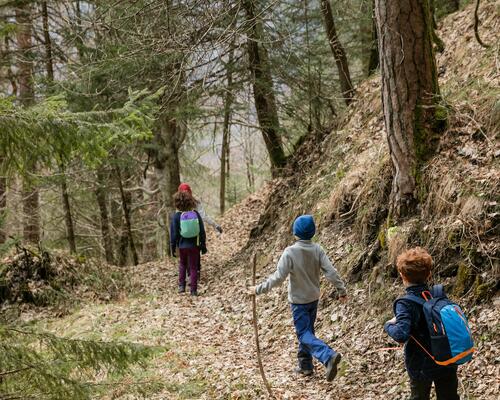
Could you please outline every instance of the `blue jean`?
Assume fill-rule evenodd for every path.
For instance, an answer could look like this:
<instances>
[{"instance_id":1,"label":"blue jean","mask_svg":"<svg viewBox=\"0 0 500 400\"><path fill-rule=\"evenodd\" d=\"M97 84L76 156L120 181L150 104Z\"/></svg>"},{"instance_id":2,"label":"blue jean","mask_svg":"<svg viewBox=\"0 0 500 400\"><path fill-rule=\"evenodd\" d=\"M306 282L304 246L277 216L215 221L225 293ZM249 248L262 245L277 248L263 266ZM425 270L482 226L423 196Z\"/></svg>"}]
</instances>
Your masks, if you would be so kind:
<instances>
[{"instance_id":1,"label":"blue jean","mask_svg":"<svg viewBox=\"0 0 500 400\"><path fill-rule=\"evenodd\" d=\"M304 370L313 370L312 356L325 365L337 353L321 340L316 337L314 333L314 325L316 318L318 305L318 301L306 304L291 304L291 308L296 332L299 342L299 349L297 355L300 368Z\"/></svg>"}]
</instances>

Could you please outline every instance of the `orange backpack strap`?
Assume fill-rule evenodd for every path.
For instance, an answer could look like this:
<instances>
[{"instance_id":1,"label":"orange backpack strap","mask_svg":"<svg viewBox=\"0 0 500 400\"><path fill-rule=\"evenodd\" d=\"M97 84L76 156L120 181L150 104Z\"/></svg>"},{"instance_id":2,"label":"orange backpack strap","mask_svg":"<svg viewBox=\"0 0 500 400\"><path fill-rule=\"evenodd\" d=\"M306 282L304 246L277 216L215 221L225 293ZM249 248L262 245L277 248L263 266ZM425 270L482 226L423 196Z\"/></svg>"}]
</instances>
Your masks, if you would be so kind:
<instances>
[{"instance_id":1,"label":"orange backpack strap","mask_svg":"<svg viewBox=\"0 0 500 400\"><path fill-rule=\"evenodd\" d=\"M433 298L433 297L430 291L422 291L421 293L422 297L426 300L424 301L428 301Z\"/></svg>"}]
</instances>

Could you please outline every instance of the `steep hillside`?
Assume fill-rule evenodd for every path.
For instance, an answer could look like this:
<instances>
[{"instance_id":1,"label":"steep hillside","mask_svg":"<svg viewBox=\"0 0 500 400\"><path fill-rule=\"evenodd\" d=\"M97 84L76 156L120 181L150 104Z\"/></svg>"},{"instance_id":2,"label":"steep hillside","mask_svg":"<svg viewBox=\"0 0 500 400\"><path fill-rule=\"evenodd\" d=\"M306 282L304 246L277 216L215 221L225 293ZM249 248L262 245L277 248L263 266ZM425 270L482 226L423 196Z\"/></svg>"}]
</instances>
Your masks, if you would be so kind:
<instances>
[{"instance_id":1,"label":"steep hillside","mask_svg":"<svg viewBox=\"0 0 500 400\"><path fill-rule=\"evenodd\" d=\"M341 129L321 138L309 138L298 151L296 159L290 162L287 177L273 182L273 190L258 225L252 232L252 239L244 253L258 249L261 253L270 254L283 248L291 239L290 225L296 216L305 212L314 214L319 222L319 239L335 256L338 265L354 281L371 274L372 282L380 275L391 275L393 258L403 246L418 244L429 248L437 262L437 272L444 277L455 277L460 266L460 278L454 285L457 295L469 294L482 301L492 295L497 285L500 250L500 184L500 106L498 102L500 77L497 62L498 48L484 49L474 40L472 10L469 6L464 11L451 15L443 21L440 33L446 45L445 52L437 56L443 102L448 112L449 126L442 136L439 151L424 169L420 195L421 205L417 216L403 225L386 229L388 197L391 189L392 171L386 143L378 75L358 87L358 100L349 110ZM487 43L498 43L498 2L490 1L482 4L481 33ZM267 258L261 265L269 264Z\"/></svg>"}]
</instances>

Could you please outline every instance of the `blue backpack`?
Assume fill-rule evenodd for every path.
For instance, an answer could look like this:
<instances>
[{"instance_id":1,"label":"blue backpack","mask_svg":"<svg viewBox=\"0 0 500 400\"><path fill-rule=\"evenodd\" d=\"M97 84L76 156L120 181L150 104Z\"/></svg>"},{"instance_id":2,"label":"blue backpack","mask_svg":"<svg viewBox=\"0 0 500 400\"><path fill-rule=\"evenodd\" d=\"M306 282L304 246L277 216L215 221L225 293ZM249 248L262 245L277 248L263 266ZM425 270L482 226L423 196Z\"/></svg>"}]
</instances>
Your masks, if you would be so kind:
<instances>
[{"instance_id":1,"label":"blue backpack","mask_svg":"<svg viewBox=\"0 0 500 400\"><path fill-rule=\"evenodd\" d=\"M426 349L414 336L410 336L424 351L428 355L433 359L435 363L442 366L463 364L469 362L472 358L473 352L475 351L471 332L467 319L460 307L449 299L444 292L443 285L434 285L430 293L429 291L422 292L422 297L417 296L412 294L408 294L400 299L405 299L423 306L423 313L430 336L430 349Z\"/></svg>"}]
</instances>

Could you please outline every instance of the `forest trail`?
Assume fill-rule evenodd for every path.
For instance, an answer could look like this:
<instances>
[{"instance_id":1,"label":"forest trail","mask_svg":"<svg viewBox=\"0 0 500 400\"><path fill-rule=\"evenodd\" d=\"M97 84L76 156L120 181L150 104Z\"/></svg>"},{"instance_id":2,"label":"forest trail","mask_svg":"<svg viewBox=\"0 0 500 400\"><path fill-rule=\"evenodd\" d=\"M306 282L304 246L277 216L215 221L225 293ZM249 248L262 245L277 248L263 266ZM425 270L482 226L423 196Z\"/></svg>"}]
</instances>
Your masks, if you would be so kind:
<instances>
[{"instance_id":1,"label":"forest trail","mask_svg":"<svg viewBox=\"0 0 500 400\"><path fill-rule=\"evenodd\" d=\"M43 328L69 337L130 341L163 347L145 368L137 367L134 380L117 387L103 398L189 399L250 399L267 398L257 367L253 331L251 321L251 302L242 292L250 273L250 265L231 263L233 257L247 241L250 230L257 221L268 192L264 189L230 210L222 221L224 235L218 236L211 230L208 241L209 253L203 257L200 297L177 293L177 265L173 261L148 263L131 270L132 282L139 287L138 293L130 293L119 302L84 306L78 311L61 319L40 321ZM296 340L286 298L286 287L278 289L267 296L257 297L263 359L268 378L278 399L358 399L403 398L408 386L401 351L383 335L379 311L365 307L371 292L369 287L349 287L349 303L339 304L324 294L319 309L318 327L319 335L344 355L336 381L329 384L324 380L324 368L316 363L315 376L308 378L293 374L295 363ZM494 354L495 311L485 307L472 322L474 329L480 329L491 342L480 344L481 351L476 360L460 370L464 399L493 399L499 388L497 366L484 360ZM480 383L472 378L481 375ZM389 309L382 319L391 315Z\"/></svg>"},{"instance_id":2,"label":"forest trail","mask_svg":"<svg viewBox=\"0 0 500 400\"><path fill-rule=\"evenodd\" d=\"M498 399L500 391L500 298L498 291L500 176L500 129L498 41L500 0L474 1L439 20L437 33L446 46L440 55L430 51L430 2L421 8L412 0L413 9L425 11L410 25L404 23L403 2L376 2L391 12L376 12L358 2L347 2L331 16L325 2L279 2L260 11L258 2L244 1L239 13L219 2L194 2L192 7L169 7L169 2L116 2L111 8L87 2L3 2L0 29L3 38L0 89L0 251L5 247L10 266L0 269L0 290L5 296L6 321L0 321L0 331L9 342L0 353L9 363L0 368L0 386L13 391L1 398L75 398L58 394L73 377L97 399L267 399L256 361L250 299L243 292L250 280L251 256L257 252L259 283L272 272L283 249L293 241L289 226L298 214L314 213L318 229L316 236L347 282L348 302L340 304L331 285L322 280L316 334L343 355L336 381L327 384L321 364L312 378L294 375L297 345L285 284L257 300L262 355L268 379L278 400L407 399L409 385L401 350L383 331L383 323L392 317L392 301L404 291L394 268L394 256L407 246L426 246L436 262L435 274L468 315L477 351L472 361L458 369L462 400ZM203 257L199 298L177 293L177 258L124 267L128 258L156 259L157 219L182 178L214 206L220 192L234 204L279 169L284 173L224 213L222 237L208 227L208 254ZM91 346L90 361L81 362L83 352L52 349L42 343L54 341L46 332L64 338L144 344L155 348L152 355L126 372L108 369L104 361L126 359L125 349L115 359ZM410 129L397 135L419 144L406 153L416 161L415 169L389 155L394 128L384 103L399 104L408 126L420 127L421 110L435 110L429 120L440 146L434 149L434 132L424 141ZM345 48L356 85L356 101L344 109L337 74L344 71L332 69L331 35L338 16L340 39L349 38ZM393 170L402 166L419 184L410 191L420 203L412 217L399 223L391 217ZM377 23L380 28L399 27L380 41L381 66L395 64L387 55L403 53L401 68L385 69L368 77L364 70L368 47L373 54ZM37 254L17 246L18 241L40 245ZM23 337L11 334L13 328L34 329ZM408 90L420 94L414 103L402 97ZM381 80L398 90L381 91ZM390 24L380 19L383 14L396 17ZM26 368L25 353L37 360ZM420 80L401 72L416 70ZM478 33L488 47L477 44Z\"/></svg>"}]
</instances>

